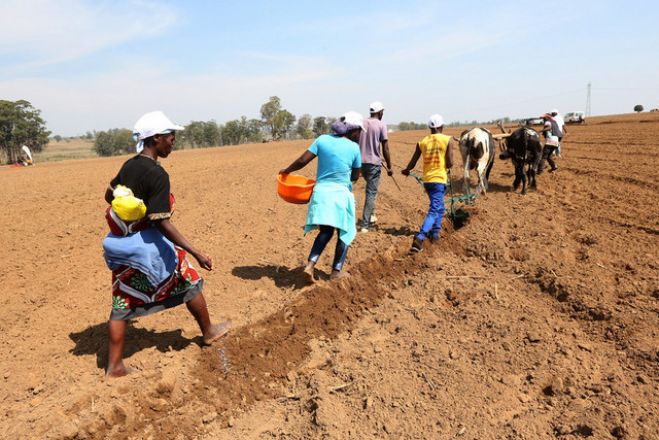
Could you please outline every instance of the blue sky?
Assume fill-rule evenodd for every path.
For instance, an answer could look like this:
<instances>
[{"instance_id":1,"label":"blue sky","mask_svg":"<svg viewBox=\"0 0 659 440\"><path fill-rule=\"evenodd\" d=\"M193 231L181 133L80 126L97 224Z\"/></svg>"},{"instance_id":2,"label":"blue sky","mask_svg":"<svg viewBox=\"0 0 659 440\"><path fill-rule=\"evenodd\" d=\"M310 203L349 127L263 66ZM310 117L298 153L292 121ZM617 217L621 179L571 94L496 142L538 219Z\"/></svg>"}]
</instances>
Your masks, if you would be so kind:
<instances>
[{"instance_id":1,"label":"blue sky","mask_svg":"<svg viewBox=\"0 0 659 440\"><path fill-rule=\"evenodd\" d=\"M159 108L179 123L213 119L221 123L241 116L258 117L260 105L275 94L291 113L335 116L351 109L366 114L370 101L379 100L385 104L385 122L425 121L431 113L442 113L447 121L534 116L556 107L563 112L585 109L587 83L592 82L592 114L629 113L635 104L659 108L659 4L652 1L572 1L528 2L506 1L340 1L329 2L116 0L112 1L61 0L0 0L0 99L26 99L41 109L51 131L67 136L116 127L131 127L141 114Z\"/></svg>"}]
</instances>

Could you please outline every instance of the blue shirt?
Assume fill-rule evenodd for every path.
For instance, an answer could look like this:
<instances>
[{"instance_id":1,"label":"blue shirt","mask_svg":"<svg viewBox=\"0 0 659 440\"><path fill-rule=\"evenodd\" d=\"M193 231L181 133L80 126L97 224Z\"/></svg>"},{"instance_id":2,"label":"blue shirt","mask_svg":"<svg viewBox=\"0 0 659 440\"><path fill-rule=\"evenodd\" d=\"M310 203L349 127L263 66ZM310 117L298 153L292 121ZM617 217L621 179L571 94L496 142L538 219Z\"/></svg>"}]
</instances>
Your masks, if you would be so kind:
<instances>
[{"instance_id":1,"label":"blue shirt","mask_svg":"<svg viewBox=\"0 0 659 440\"><path fill-rule=\"evenodd\" d=\"M331 135L320 135L307 150L318 157L317 174L317 183L330 182L341 184L351 188L350 176L353 168L362 168L360 149L358 144L344 137L339 137Z\"/></svg>"}]
</instances>

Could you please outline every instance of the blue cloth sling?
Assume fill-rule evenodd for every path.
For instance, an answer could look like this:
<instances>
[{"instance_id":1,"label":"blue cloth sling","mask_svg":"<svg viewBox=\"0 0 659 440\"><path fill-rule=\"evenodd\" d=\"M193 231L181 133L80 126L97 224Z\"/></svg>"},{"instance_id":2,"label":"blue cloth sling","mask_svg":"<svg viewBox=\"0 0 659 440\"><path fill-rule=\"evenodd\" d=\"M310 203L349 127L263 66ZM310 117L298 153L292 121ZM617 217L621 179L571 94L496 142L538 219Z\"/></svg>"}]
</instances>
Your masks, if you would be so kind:
<instances>
[{"instance_id":1,"label":"blue cloth sling","mask_svg":"<svg viewBox=\"0 0 659 440\"><path fill-rule=\"evenodd\" d=\"M172 275L176 269L178 262L177 253L172 242L170 241L156 228L150 228L125 236L116 235L109 233L103 241L104 256L107 265L112 271L121 266L126 266L136 269L143 273L155 288Z\"/></svg>"}]
</instances>

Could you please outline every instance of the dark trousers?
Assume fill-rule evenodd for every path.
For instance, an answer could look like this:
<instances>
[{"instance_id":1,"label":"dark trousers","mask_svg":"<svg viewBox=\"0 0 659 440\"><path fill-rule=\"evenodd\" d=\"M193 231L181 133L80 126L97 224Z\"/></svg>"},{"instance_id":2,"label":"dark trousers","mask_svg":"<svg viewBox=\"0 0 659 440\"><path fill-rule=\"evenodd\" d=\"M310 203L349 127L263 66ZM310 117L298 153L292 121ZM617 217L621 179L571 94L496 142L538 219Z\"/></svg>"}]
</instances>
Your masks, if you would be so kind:
<instances>
[{"instance_id":1,"label":"dark trousers","mask_svg":"<svg viewBox=\"0 0 659 440\"><path fill-rule=\"evenodd\" d=\"M322 225L318 227L320 231L317 236L313 244L308 260L316 263L327 245L331 239L336 228L329 226ZM340 238L337 232L337 243L332 268L337 271L341 270L344 264L349 246L344 243Z\"/></svg>"},{"instance_id":2,"label":"dark trousers","mask_svg":"<svg viewBox=\"0 0 659 440\"><path fill-rule=\"evenodd\" d=\"M557 148L556 146L545 145L543 149L543 154L542 159L538 167L538 174L542 173L544 169L545 165L545 161L549 164L552 170L556 170L557 166L552 157Z\"/></svg>"}]
</instances>

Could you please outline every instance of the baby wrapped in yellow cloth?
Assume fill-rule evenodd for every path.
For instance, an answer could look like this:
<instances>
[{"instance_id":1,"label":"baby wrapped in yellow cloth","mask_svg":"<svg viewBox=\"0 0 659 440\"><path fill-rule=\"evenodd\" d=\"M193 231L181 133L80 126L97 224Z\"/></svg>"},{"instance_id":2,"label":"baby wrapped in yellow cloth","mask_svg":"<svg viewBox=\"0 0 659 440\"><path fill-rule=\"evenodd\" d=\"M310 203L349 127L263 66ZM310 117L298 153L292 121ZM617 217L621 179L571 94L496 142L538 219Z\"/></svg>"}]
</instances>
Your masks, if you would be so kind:
<instances>
[{"instance_id":1,"label":"baby wrapped in yellow cloth","mask_svg":"<svg viewBox=\"0 0 659 440\"><path fill-rule=\"evenodd\" d=\"M130 188L122 185L117 185L113 192L114 198L112 202L112 209L120 219L126 222L135 222L145 217L147 209L143 201L135 196Z\"/></svg>"}]
</instances>

